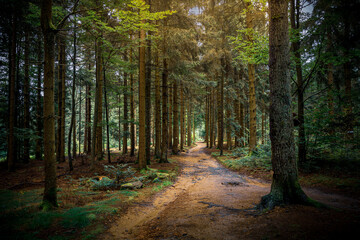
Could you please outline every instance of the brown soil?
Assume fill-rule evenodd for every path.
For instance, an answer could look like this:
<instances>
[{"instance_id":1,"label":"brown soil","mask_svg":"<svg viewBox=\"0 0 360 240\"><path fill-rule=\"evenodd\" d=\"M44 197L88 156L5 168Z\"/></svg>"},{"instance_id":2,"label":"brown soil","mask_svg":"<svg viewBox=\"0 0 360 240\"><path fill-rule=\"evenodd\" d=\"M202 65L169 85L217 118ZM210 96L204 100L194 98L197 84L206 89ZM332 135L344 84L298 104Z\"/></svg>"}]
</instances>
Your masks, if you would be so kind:
<instances>
[{"instance_id":1,"label":"brown soil","mask_svg":"<svg viewBox=\"0 0 360 240\"><path fill-rule=\"evenodd\" d=\"M275 208L274 210L261 214L252 208L260 201L261 197L269 192L270 186L269 182L260 180L236 173L225 168L214 159L204 152L205 145L201 143L196 147L173 158L177 160L182 166L182 171L174 185L157 194L153 198L142 201L131 207L113 223L106 233L102 235L103 239L347 239L360 233L360 223L359 212L360 200L335 194L325 193L316 189L303 189L310 197L329 206L329 209L319 209L311 207L296 205Z\"/></svg>"}]
</instances>

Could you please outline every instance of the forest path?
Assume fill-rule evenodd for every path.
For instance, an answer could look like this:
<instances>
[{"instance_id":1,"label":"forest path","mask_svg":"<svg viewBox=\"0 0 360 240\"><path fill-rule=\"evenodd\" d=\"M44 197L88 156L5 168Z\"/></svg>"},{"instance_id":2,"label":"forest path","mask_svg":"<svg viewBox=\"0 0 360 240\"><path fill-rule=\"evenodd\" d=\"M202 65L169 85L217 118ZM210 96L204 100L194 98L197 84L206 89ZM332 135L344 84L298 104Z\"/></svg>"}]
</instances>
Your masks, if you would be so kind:
<instances>
[{"instance_id":1,"label":"forest path","mask_svg":"<svg viewBox=\"0 0 360 240\"><path fill-rule=\"evenodd\" d=\"M339 211L327 210L322 210L301 206L295 206L289 210L279 209L267 214L257 216L246 210L254 207L259 202L261 197L269 192L271 184L240 175L225 168L210 156L204 153L205 143L198 143L198 145L187 152L171 158L180 162L183 168L174 185L157 194L147 202L143 202L131 208L116 222L112 226L104 236L105 239L255 239L275 235L277 239L282 238L287 239L295 233L301 234L301 238L307 236L307 232L302 229L297 229L301 221L306 222L304 227L315 228L317 232L323 228L325 232L332 223L320 224L324 221L335 218L339 220L344 219L349 219L347 215L341 215ZM360 202L354 199L331 194L326 194L316 190L306 190L307 194L313 198L334 207L359 209ZM292 229L282 229L281 225L293 225ZM343 225L334 222L334 229ZM353 221L343 223L347 226L352 225ZM310 215L313 220L308 220ZM311 237L315 234L311 232ZM336 215L338 212L341 216Z\"/></svg>"}]
</instances>

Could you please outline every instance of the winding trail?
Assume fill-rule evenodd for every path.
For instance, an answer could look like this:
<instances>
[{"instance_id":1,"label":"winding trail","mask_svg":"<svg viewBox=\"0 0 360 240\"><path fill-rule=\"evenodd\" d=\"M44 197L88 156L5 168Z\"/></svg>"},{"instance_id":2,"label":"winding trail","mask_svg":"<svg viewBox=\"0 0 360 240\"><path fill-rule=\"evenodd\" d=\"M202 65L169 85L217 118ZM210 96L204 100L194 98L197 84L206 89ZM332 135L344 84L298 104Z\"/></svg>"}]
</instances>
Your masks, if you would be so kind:
<instances>
[{"instance_id":1,"label":"winding trail","mask_svg":"<svg viewBox=\"0 0 360 240\"><path fill-rule=\"evenodd\" d=\"M183 166L182 171L174 185L157 194L148 202L143 202L131 208L103 235L105 239L242 239L260 239L264 237L277 236L276 239L288 239L289 234L298 233L301 238L309 235L314 236L313 229L321 232L322 227L330 227L333 222L327 222L324 226L319 223L322 219L334 218L343 219L335 214L340 211L320 210L302 206L295 206L289 210L285 208L276 210L270 213L259 216L247 210L252 208L259 202L261 197L269 192L271 184L240 175L225 168L210 156L204 153L205 143L198 143L198 145L187 152L170 158L176 159ZM360 201L336 195L326 194L319 191L306 189L307 194L313 198L334 207L341 208L359 209ZM296 229L282 229L282 224L287 226L293 224L309 230ZM360 224L352 221L343 224ZM308 220L309 216L314 217L313 222ZM307 218L306 224L301 222ZM340 223L334 223L338 228ZM348 219L348 215L343 216Z\"/></svg>"}]
</instances>

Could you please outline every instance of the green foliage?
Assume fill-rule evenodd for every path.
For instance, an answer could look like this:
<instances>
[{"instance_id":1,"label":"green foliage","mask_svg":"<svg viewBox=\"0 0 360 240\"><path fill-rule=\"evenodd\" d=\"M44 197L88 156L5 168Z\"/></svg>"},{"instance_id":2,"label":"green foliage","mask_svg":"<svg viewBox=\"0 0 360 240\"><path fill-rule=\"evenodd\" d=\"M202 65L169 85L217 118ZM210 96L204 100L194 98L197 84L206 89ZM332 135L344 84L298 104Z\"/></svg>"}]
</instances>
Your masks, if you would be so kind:
<instances>
[{"instance_id":1,"label":"green foliage","mask_svg":"<svg viewBox=\"0 0 360 240\"><path fill-rule=\"evenodd\" d=\"M173 184L173 182L168 180L166 180L162 182L158 185L153 187L152 190L153 192L157 192L162 190L164 188Z\"/></svg>"},{"instance_id":2,"label":"green foliage","mask_svg":"<svg viewBox=\"0 0 360 240\"><path fill-rule=\"evenodd\" d=\"M238 55L235 59L251 64L267 64L269 57L269 41L268 36L253 29L246 29L242 30L238 30L237 33L238 33L236 37L230 36L228 37L232 43L235 47L234 49Z\"/></svg>"},{"instance_id":3,"label":"green foliage","mask_svg":"<svg viewBox=\"0 0 360 240\"><path fill-rule=\"evenodd\" d=\"M128 4L129 9L133 10L127 10L119 9L112 15L118 19L118 25L114 27L114 31L121 33L127 33L130 31L137 31L141 29L148 31L155 31L157 30L155 25L148 22L149 21L153 21L162 19L167 16L171 15L176 12L172 11L152 12L149 11L150 6L146 4L144 0L131 0L131 3Z\"/></svg>"}]
</instances>

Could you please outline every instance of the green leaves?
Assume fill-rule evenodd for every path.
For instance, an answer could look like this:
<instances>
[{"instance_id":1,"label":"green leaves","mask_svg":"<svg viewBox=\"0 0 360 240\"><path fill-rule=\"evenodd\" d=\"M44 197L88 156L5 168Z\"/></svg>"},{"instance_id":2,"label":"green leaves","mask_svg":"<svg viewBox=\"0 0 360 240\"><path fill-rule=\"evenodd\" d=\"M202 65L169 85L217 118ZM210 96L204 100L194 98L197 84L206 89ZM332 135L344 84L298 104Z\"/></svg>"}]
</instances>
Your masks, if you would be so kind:
<instances>
[{"instance_id":1,"label":"green leaves","mask_svg":"<svg viewBox=\"0 0 360 240\"><path fill-rule=\"evenodd\" d=\"M247 63L252 64L267 64L269 56L269 41L268 36L261 33L252 29L247 29L243 30L237 30L238 35L234 37L229 35L229 39L234 46L234 50L239 54L235 59L237 60L241 60Z\"/></svg>"},{"instance_id":2,"label":"green leaves","mask_svg":"<svg viewBox=\"0 0 360 240\"><path fill-rule=\"evenodd\" d=\"M153 13L149 11L150 6L145 4L145 1L141 0L132 0L128 5L129 10L117 9L113 15L118 21L118 25L114 27L114 31L118 32L122 32L137 31L141 29L148 31L157 31L156 25L149 22L150 21L154 21L158 20L163 19L168 16L173 14L174 11L167 10L169 11L155 12Z\"/></svg>"}]
</instances>

